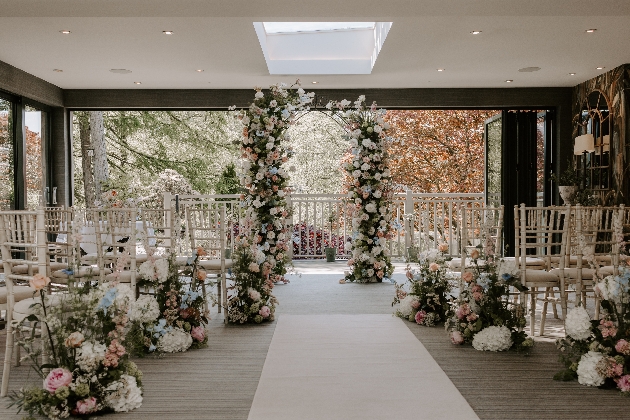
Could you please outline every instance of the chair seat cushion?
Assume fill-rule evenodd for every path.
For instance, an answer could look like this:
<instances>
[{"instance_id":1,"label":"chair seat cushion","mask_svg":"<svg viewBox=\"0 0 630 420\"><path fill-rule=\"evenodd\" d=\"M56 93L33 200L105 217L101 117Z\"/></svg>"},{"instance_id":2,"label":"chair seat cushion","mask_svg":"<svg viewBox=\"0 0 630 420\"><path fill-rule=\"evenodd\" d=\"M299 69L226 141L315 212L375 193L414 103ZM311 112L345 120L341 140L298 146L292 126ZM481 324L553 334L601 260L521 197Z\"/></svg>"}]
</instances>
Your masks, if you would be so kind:
<instances>
[{"instance_id":1,"label":"chair seat cushion","mask_svg":"<svg viewBox=\"0 0 630 420\"><path fill-rule=\"evenodd\" d=\"M608 266L604 266L599 268L599 272L603 275L606 276L613 275L614 273L614 266L610 265Z\"/></svg>"},{"instance_id":2,"label":"chair seat cushion","mask_svg":"<svg viewBox=\"0 0 630 420\"><path fill-rule=\"evenodd\" d=\"M41 299L39 296L22 300L16 303L13 308L14 314L18 314L27 315L34 313L36 308L31 308L31 304L32 305L36 303L41 303ZM47 306L57 306L61 304L62 298L61 294L55 294L47 296ZM14 320L19 318L14 316Z\"/></svg>"},{"instance_id":3,"label":"chair seat cushion","mask_svg":"<svg viewBox=\"0 0 630 420\"><path fill-rule=\"evenodd\" d=\"M90 266L81 266L77 272L73 272L72 275L73 278L94 277L98 277L100 274L98 267ZM67 271L61 270L57 270L52 273L54 279L67 279L71 276ZM103 273L106 275L111 273L111 269L105 268Z\"/></svg>"},{"instance_id":4,"label":"chair seat cushion","mask_svg":"<svg viewBox=\"0 0 630 420\"><path fill-rule=\"evenodd\" d=\"M460 272L461 270L461 258L457 257L450 260L447 264L449 269L456 272ZM474 266L471 259L467 257L466 262L466 268L469 268ZM484 266L486 261L482 260L477 260L477 264L480 266Z\"/></svg>"},{"instance_id":5,"label":"chair seat cushion","mask_svg":"<svg viewBox=\"0 0 630 420\"><path fill-rule=\"evenodd\" d=\"M547 266L545 260L537 257L527 257L525 258L526 266L527 268L538 269L543 269ZM515 262L515 257L504 257L503 259L507 262Z\"/></svg>"},{"instance_id":6,"label":"chair seat cushion","mask_svg":"<svg viewBox=\"0 0 630 420\"><path fill-rule=\"evenodd\" d=\"M50 263L50 268L51 272L52 272L69 268L68 267L68 263L58 262L53 262L55 261L51 262Z\"/></svg>"},{"instance_id":7,"label":"chair seat cushion","mask_svg":"<svg viewBox=\"0 0 630 420\"><path fill-rule=\"evenodd\" d=\"M221 269L221 260L219 259L214 259L212 260L203 260L199 261L199 265L205 269L208 270L213 271L217 271ZM225 269L232 268L233 264L233 263L232 259L225 259Z\"/></svg>"},{"instance_id":8,"label":"chair seat cushion","mask_svg":"<svg viewBox=\"0 0 630 420\"><path fill-rule=\"evenodd\" d=\"M21 265L16 265L12 267L12 273L15 274L27 274L29 269L29 266L26 264L19 264ZM34 273L36 269L34 267Z\"/></svg>"},{"instance_id":9,"label":"chair seat cushion","mask_svg":"<svg viewBox=\"0 0 630 420\"><path fill-rule=\"evenodd\" d=\"M552 272L548 272L544 270L526 269L525 272L525 285L529 287L551 287L559 285L559 278L557 274Z\"/></svg>"},{"instance_id":10,"label":"chair seat cushion","mask_svg":"<svg viewBox=\"0 0 630 420\"><path fill-rule=\"evenodd\" d=\"M28 286L13 286L14 297L14 301L16 302L33 297L36 290ZM7 303L8 292L6 287L0 287L0 305L3 305Z\"/></svg>"},{"instance_id":11,"label":"chair seat cushion","mask_svg":"<svg viewBox=\"0 0 630 420\"><path fill-rule=\"evenodd\" d=\"M111 273L106 275L105 278L108 281L117 281L121 283L131 283L132 273L132 271L128 270L127 270L116 273ZM136 279L138 279L138 275L136 273Z\"/></svg>"},{"instance_id":12,"label":"chair seat cushion","mask_svg":"<svg viewBox=\"0 0 630 420\"><path fill-rule=\"evenodd\" d=\"M565 279L576 280L578 277L578 268L566 268L562 270L560 269L553 269L549 272L555 273L560 277L563 273ZM595 270L588 268L582 268L582 279L587 279L592 280Z\"/></svg>"}]
</instances>

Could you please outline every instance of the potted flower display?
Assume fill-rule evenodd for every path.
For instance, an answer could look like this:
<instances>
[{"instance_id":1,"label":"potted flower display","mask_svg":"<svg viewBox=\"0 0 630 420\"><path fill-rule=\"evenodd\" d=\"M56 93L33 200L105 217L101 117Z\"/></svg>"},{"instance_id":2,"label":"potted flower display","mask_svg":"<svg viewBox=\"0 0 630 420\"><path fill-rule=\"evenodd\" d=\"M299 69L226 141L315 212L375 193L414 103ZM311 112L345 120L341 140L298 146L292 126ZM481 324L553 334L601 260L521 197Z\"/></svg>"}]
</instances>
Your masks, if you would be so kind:
<instances>
[{"instance_id":1,"label":"potted flower display","mask_svg":"<svg viewBox=\"0 0 630 420\"><path fill-rule=\"evenodd\" d=\"M572 162L569 162L569 164L565 170L558 177L555 173L551 175L551 179L558 184L558 189L560 196L565 204L572 205L574 204L576 193L578 192L579 178L577 171Z\"/></svg>"}]
</instances>

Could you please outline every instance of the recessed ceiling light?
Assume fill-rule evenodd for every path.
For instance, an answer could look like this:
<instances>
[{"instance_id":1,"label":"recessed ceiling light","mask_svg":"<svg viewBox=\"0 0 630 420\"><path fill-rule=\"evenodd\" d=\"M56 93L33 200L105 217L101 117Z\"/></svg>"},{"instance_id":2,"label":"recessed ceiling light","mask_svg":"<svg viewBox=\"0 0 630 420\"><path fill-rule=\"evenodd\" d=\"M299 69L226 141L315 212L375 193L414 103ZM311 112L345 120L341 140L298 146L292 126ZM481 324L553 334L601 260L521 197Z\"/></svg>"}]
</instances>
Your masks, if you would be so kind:
<instances>
[{"instance_id":1,"label":"recessed ceiling light","mask_svg":"<svg viewBox=\"0 0 630 420\"><path fill-rule=\"evenodd\" d=\"M317 84L318 82L317 81L313 81L312 84Z\"/></svg>"},{"instance_id":2,"label":"recessed ceiling light","mask_svg":"<svg viewBox=\"0 0 630 420\"><path fill-rule=\"evenodd\" d=\"M59 73L64 71L61 69L53 69L54 72L59 72Z\"/></svg>"},{"instance_id":3,"label":"recessed ceiling light","mask_svg":"<svg viewBox=\"0 0 630 420\"><path fill-rule=\"evenodd\" d=\"M469 32L474 35L477 35L483 32L481 31L476 30Z\"/></svg>"},{"instance_id":4,"label":"recessed ceiling light","mask_svg":"<svg viewBox=\"0 0 630 420\"><path fill-rule=\"evenodd\" d=\"M437 70L438 72L442 72L446 70L443 68L438 68Z\"/></svg>"},{"instance_id":5,"label":"recessed ceiling light","mask_svg":"<svg viewBox=\"0 0 630 420\"><path fill-rule=\"evenodd\" d=\"M575 73L569 73L570 76L574 76L577 74Z\"/></svg>"},{"instance_id":6,"label":"recessed ceiling light","mask_svg":"<svg viewBox=\"0 0 630 420\"><path fill-rule=\"evenodd\" d=\"M72 32L69 30L60 30L59 32L63 34L69 34Z\"/></svg>"},{"instance_id":7,"label":"recessed ceiling light","mask_svg":"<svg viewBox=\"0 0 630 420\"><path fill-rule=\"evenodd\" d=\"M171 35L175 33L174 32L169 30L165 30L167 31L163 31L163 34L167 35Z\"/></svg>"},{"instance_id":8,"label":"recessed ceiling light","mask_svg":"<svg viewBox=\"0 0 630 420\"><path fill-rule=\"evenodd\" d=\"M535 72L541 70L541 68L539 67L526 67L518 70L518 72Z\"/></svg>"},{"instance_id":9,"label":"recessed ceiling light","mask_svg":"<svg viewBox=\"0 0 630 420\"><path fill-rule=\"evenodd\" d=\"M504 81L507 83L510 83L514 81L509 79Z\"/></svg>"},{"instance_id":10,"label":"recessed ceiling light","mask_svg":"<svg viewBox=\"0 0 630 420\"><path fill-rule=\"evenodd\" d=\"M197 69L196 72L204 72L204 70L202 69Z\"/></svg>"},{"instance_id":11,"label":"recessed ceiling light","mask_svg":"<svg viewBox=\"0 0 630 420\"><path fill-rule=\"evenodd\" d=\"M110 69L109 71L116 74L127 74L132 73L132 71L127 69Z\"/></svg>"},{"instance_id":12,"label":"recessed ceiling light","mask_svg":"<svg viewBox=\"0 0 630 420\"><path fill-rule=\"evenodd\" d=\"M601 70L605 68L606 67L601 66L597 66L599 67L596 67L596 69Z\"/></svg>"},{"instance_id":13,"label":"recessed ceiling light","mask_svg":"<svg viewBox=\"0 0 630 420\"><path fill-rule=\"evenodd\" d=\"M588 29L584 32L591 33L593 33L598 30L596 29L592 28L594 29Z\"/></svg>"},{"instance_id":14,"label":"recessed ceiling light","mask_svg":"<svg viewBox=\"0 0 630 420\"><path fill-rule=\"evenodd\" d=\"M142 83L138 81L137 81L135 82L134 83L134 84L139 85Z\"/></svg>"}]
</instances>

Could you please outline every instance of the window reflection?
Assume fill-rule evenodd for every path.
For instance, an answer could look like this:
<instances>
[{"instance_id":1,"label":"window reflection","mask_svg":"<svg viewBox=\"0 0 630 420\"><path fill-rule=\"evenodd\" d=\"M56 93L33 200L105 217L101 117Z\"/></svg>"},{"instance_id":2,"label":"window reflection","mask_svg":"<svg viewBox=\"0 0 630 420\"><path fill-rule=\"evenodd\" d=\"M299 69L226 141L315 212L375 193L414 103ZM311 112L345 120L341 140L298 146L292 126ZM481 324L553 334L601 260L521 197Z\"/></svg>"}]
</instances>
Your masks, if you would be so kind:
<instances>
[{"instance_id":1,"label":"window reflection","mask_svg":"<svg viewBox=\"0 0 630 420\"><path fill-rule=\"evenodd\" d=\"M6 210L14 208L14 157L13 124L13 120L11 102L0 98L0 210Z\"/></svg>"},{"instance_id":2,"label":"window reflection","mask_svg":"<svg viewBox=\"0 0 630 420\"><path fill-rule=\"evenodd\" d=\"M26 194L27 200L26 205L27 209L36 209L40 204L44 188L43 141L43 117L45 113L29 106L26 106L25 111L26 154L26 160L25 164L26 170Z\"/></svg>"}]
</instances>

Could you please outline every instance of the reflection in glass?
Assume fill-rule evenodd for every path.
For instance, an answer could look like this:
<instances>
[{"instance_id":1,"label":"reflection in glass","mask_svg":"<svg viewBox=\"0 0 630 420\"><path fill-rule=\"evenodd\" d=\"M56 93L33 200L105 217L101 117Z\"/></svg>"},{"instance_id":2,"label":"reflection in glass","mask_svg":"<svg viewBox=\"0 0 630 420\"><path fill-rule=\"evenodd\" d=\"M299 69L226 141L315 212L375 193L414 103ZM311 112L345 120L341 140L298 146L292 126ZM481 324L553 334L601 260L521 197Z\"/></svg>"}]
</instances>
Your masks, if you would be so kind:
<instances>
[{"instance_id":1,"label":"reflection in glass","mask_svg":"<svg viewBox=\"0 0 630 420\"><path fill-rule=\"evenodd\" d=\"M40 201L43 193L44 183L43 158L43 152L42 143L43 133L42 120L43 112L27 105L25 111L26 155L26 194L27 200L26 207L31 210L35 209L40 205Z\"/></svg>"},{"instance_id":2,"label":"reflection in glass","mask_svg":"<svg viewBox=\"0 0 630 420\"><path fill-rule=\"evenodd\" d=\"M6 210L14 208L14 155L13 126L12 128L13 120L11 103L5 100L0 98L0 210Z\"/></svg>"}]
</instances>

